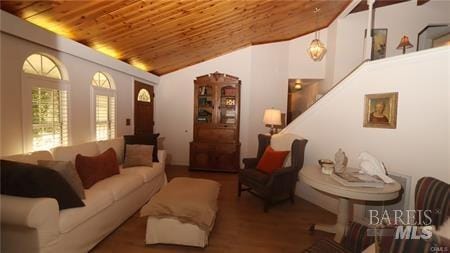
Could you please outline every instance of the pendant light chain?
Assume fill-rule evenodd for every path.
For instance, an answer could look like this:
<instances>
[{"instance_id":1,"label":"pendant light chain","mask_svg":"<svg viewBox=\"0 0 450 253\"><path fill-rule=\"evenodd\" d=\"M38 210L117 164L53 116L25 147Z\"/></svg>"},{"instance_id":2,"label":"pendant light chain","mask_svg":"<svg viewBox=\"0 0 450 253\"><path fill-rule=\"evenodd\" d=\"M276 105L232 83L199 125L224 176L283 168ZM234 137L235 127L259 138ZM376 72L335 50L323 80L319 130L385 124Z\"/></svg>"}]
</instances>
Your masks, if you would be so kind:
<instances>
[{"instance_id":1,"label":"pendant light chain","mask_svg":"<svg viewBox=\"0 0 450 253\"><path fill-rule=\"evenodd\" d=\"M318 17L320 10L321 9L316 7L313 12L316 16L316 24L315 39L311 42L307 52L311 58L315 61L321 61L327 51L325 46L320 40L319 19L319 15Z\"/></svg>"},{"instance_id":2,"label":"pendant light chain","mask_svg":"<svg viewBox=\"0 0 450 253\"><path fill-rule=\"evenodd\" d=\"M316 26L315 38L319 40L320 40L319 25L319 16L320 8L316 7L314 11L315 16Z\"/></svg>"}]
</instances>

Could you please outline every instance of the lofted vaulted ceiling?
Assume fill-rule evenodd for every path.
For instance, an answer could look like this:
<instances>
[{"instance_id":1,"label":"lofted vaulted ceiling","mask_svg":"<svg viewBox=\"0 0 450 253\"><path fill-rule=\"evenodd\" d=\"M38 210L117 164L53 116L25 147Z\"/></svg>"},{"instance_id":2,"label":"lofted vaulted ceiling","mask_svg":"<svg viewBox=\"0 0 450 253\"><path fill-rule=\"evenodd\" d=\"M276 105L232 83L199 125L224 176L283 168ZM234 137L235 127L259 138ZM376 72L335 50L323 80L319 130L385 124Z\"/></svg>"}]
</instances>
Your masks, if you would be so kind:
<instances>
[{"instance_id":1,"label":"lofted vaulted ceiling","mask_svg":"<svg viewBox=\"0 0 450 253\"><path fill-rule=\"evenodd\" d=\"M251 45L292 39L329 25L352 0L183 0L163 0L87 1L1 1L2 9L35 24L91 47L97 50L158 75L164 74L219 56L237 49ZM321 9L317 24L313 11L317 7Z\"/></svg>"}]
</instances>

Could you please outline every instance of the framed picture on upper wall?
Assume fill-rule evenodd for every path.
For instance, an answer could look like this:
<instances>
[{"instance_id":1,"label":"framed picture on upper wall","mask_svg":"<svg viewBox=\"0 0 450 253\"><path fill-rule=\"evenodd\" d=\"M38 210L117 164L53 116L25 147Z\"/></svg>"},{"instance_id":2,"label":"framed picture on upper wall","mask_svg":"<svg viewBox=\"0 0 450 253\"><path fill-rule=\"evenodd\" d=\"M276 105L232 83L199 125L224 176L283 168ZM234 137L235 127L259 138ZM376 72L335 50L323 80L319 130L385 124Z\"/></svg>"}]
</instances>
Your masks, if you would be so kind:
<instances>
[{"instance_id":1,"label":"framed picture on upper wall","mask_svg":"<svg viewBox=\"0 0 450 253\"><path fill-rule=\"evenodd\" d=\"M370 94L366 95L365 96L364 123L363 124L364 127L379 128L389 128L396 129L397 119L398 91L393 93Z\"/></svg>"},{"instance_id":2,"label":"framed picture on upper wall","mask_svg":"<svg viewBox=\"0 0 450 253\"><path fill-rule=\"evenodd\" d=\"M386 57L386 53L387 33L388 29L382 28L384 29L372 29L372 43L371 60L375 60L384 58ZM367 28L365 31L365 36L367 33Z\"/></svg>"}]
</instances>

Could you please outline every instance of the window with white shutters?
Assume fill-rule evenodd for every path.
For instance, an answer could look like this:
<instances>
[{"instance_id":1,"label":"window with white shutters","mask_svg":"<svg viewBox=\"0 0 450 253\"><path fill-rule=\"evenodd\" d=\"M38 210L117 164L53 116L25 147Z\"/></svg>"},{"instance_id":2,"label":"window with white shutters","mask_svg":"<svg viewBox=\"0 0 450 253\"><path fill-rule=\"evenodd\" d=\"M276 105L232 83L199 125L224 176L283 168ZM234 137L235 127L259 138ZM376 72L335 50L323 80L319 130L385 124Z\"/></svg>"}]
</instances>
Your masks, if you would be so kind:
<instances>
[{"instance_id":1,"label":"window with white shutters","mask_svg":"<svg viewBox=\"0 0 450 253\"><path fill-rule=\"evenodd\" d=\"M33 138L32 143L33 150L40 150L54 148L52 147L68 144L68 126L67 91L63 90L36 87L32 89L32 134Z\"/></svg>"},{"instance_id":2,"label":"window with white shutters","mask_svg":"<svg viewBox=\"0 0 450 253\"><path fill-rule=\"evenodd\" d=\"M22 70L25 74L23 80L23 89L26 95L23 98L24 134L25 152L29 151L50 149L56 146L67 145L69 141L68 124L68 87L62 77L60 66L57 65L55 61L48 56L37 53L31 55L24 61Z\"/></svg>"},{"instance_id":3,"label":"window with white shutters","mask_svg":"<svg viewBox=\"0 0 450 253\"><path fill-rule=\"evenodd\" d=\"M95 95L96 105L96 140L103 140L110 139L115 137L115 98L113 97L101 95Z\"/></svg>"},{"instance_id":4,"label":"window with white shutters","mask_svg":"<svg viewBox=\"0 0 450 253\"><path fill-rule=\"evenodd\" d=\"M116 131L115 126L116 122L115 97L115 92L113 89L113 85L110 79L105 74L101 72L96 72L92 80L92 83L94 95L95 115L95 132L97 140L105 140L115 138L115 133Z\"/></svg>"}]
</instances>

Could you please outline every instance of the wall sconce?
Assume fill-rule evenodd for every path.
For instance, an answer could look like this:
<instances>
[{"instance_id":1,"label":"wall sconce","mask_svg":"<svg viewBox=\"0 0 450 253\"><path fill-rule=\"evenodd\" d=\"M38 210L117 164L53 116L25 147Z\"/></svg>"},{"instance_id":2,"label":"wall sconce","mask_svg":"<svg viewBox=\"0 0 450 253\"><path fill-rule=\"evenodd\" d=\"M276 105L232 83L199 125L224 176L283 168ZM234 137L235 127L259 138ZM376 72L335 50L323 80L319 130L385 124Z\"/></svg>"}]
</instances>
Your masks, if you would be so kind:
<instances>
[{"instance_id":1,"label":"wall sconce","mask_svg":"<svg viewBox=\"0 0 450 253\"><path fill-rule=\"evenodd\" d=\"M294 88L296 90L301 90L302 88L302 83L300 79L298 79L295 81Z\"/></svg>"}]
</instances>

